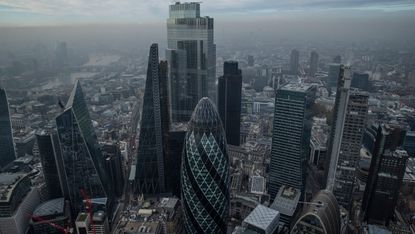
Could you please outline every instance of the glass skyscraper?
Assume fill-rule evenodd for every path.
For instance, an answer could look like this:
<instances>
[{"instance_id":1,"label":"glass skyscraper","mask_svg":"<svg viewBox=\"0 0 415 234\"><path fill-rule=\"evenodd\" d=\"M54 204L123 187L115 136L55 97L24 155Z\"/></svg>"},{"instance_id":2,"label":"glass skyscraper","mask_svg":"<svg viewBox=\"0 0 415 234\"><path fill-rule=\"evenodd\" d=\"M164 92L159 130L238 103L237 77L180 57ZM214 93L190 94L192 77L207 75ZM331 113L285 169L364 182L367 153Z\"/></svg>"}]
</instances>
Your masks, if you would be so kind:
<instances>
[{"instance_id":1,"label":"glass skyscraper","mask_svg":"<svg viewBox=\"0 0 415 234\"><path fill-rule=\"evenodd\" d=\"M178 3L169 6L169 17L167 20L167 30L168 48L166 52L166 56L170 67L170 90L172 117L173 122L185 122L189 121L193 110L200 98L207 96L213 100L216 100L216 90L215 86L216 78L216 46L214 43L214 22L213 18L200 16L200 3L195 2L183 3Z\"/></svg>"},{"instance_id":2,"label":"glass skyscraper","mask_svg":"<svg viewBox=\"0 0 415 234\"><path fill-rule=\"evenodd\" d=\"M187 131L183 153L181 181L182 189L182 204L184 213L185 227L187 233L226 233L229 202L229 185L230 181L229 170L229 161L226 147L226 138L219 115L213 103L207 98L202 98L197 105L192 115Z\"/></svg>"},{"instance_id":3,"label":"glass skyscraper","mask_svg":"<svg viewBox=\"0 0 415 234\"><path fill-rule=\"evenodd\" d=\"M12 129L9 110L9 106L6 93L4 89L0 87L0 169L7 165L15 159L15 155L13 139Z\"/></svg>"},{"instance_id":4,"label":"glass skyscraper","mask_svg":"<svg viewBox=\"0 0 415 234\"><path fill-rule=\"evenodd\" d=\"M169 129L168 97L167 70L167 62L163 61L159 63L158 48L158 44L153 44L150 49L148 62L147 75L143 104L142 118L141 119L138 152L137 159L136 182L137 187L136 191L139 193L150 194L165 192L166 187L165 182L165 148L167 144L166 139Z\"/></svg>"},{"instance_id":5,"label":"glass skyscraper","mask_svg":"<svg viewBox=\"0 0 415 234\"><path fill-rule=\"evenodd\" d=\"M313 86L302 84L292 84L290 83L280 88L277 92L275 102L275 106L272 143L271 156L269 172L269 192L271 201L274 200L281 186L286 185L300 190L303 197L305 188L306 158L309 143L311 128L307 120L308 112L309 108L314 101L315 90Z\"/></svg>"},{"instance_id":6,"label":"glass skyscraper","mask_svg":"<svg viewBox=\"0 0 415 234\"><path fill-rule=\"evenodd\" d=\"M67 104L64 110L56 119L57 130L61 149L63 169L64 171L62 181L64 194L65 198L70 200L72 211L75 216L79 211L84 210L83 198L81 192L82 189L91 199L98 198L102 198L106 200L106 204L109 205L113 196L111 185L108 174L105 170L104 159L100 150L88 111L80 83L81 82L77 81L68 100Z\"/></svg>"},{"instance_id":7,"label":"glass skyscraper","mask_svg":"<svg viewBox=\"0 0 415 234\"><path fill-rule=\"evenodd\" d=\"M226 134L228 144L239 146L240 142L240 133L241 111L241 103L242 81L242 76L241 71L238 67L238 62L234 61L226 61L224 64L224 72L223 76L219 77L218 82L218 111L220 115Z\"/></svg>"}]
</instances>

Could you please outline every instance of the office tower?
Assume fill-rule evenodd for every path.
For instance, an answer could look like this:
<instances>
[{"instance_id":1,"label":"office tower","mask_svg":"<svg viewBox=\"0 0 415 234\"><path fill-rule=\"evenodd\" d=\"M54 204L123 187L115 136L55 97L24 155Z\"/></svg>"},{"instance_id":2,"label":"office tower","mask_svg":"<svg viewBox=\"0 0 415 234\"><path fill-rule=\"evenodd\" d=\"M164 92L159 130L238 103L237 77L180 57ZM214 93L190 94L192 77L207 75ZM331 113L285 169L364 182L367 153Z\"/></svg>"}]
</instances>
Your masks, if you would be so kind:
<instances>
[{"instance_id":1,"label":"office tower","mask_svg":"<svg viewBox=\"0 0 415 234\"><path fill-rule=\"evenodd\" d=\"M158 44L152 44L150 48L144 97L143 102L143 108L140 127L140 131L137 158L136 183L137 188L135 192L147 194L155 194L165 191L165 146L167 142L166 135L169 129L169 123L167 85L167 63L163 61L159 63L158 48Z\"/></svg>"},{"instance_id":2,"label":"office tower","mask_svg":"<svg viewBox=\"0 0 415 234\"><path fill-rule=\"evenodd\" d=\"M340 55L336 55L333 59L333 63L340 64L342 60L342 59Z\"/></svg>"},{"instance_id":3,"label":"office tower","mask_svg":"<svg viewBox=\"0 0 415 234\"><path fill-rule=\"evenodd\" d=\"M309 71L309 75L313 76L317 73L318 69L319 61L319 56L317 52L313 51L312 50L310 57Z\"/></svg>"},{"instance_id":4,"label":"office tower","mask_svg":"<svg viewBox=\"0 0 415 234\"><path fill-rule=\"evenodd\" d=\"M166 191L172 194L177 197L181 197L180 184L180 176L182 156L183 149L187 126L185 125L178 126L172 125L171 129L168 134L167 147L165 160L166 166L165 164L166 171L165 169L166 177Z\"/></svg>"},{"instance_id":5,"label":"office tower","mask_svg":"<svg viewBox=\"0 0 415 234\"><path fill-rule=\"evenodd\" d=\"M327 163L327 179L326 188L334 194L339 204L348 209L351 207L352 195L355 177L356 167L359 159L368 113L368 94L354 90L349 92L351 79L350 68L342 65L340 67L334 112L334 120L332 126L328 153L329 157Z\"/></svg>"},{"instance_id":6,"label":"office tower","mask_svg":"<svg viewBox=\"0 0 415 234\"><path fill-rule=\"evenodd\" d=\"M341 65L339 64L329 64L328 77L327 83L327 87L329 90L330 92L333 88L337 87L339 74L340 74Z\"/></svg>"},{"instance_id":7,"label":"office tower","mask_svg":"<svg viewBox=\"0 0 415 234\"><path fill-rule=\"evenodd\" d=\"M56 198L45 202L36 207L35 211L33 213L32 218L30 224L30 229L29 233L34 234L46 234L44 233L53 234L61 234L66 228L69 232L70 218L69 204L64 201L64 198ZM61 228L57 228L56 225L60 227ZM51 225L52 222L55 226Z\"/></svg>"},{"instance_id":8,"label":"office tower","mask_svg":"<svg viewBox=\"0 0 415 234\"><path fill-rule=\"evenodd\" d=\"M288 84L281 87L277 92L275 100L275 105L271 157L269 171L269 191L271 202L275 198L281 186L285 185L300 190L302 196L304 195L305 183L305 171L306 155L308 151L311 129L311 125L307 119L307 113L311 105L314 101L315 90L313 86L302 84Z\"/></svg>"},{"instance_id":9,"label":"office tower","mask_svg":"<svg viewBox=\"0 0 415 234\"><path fill-rule=\"evenodd\" d=\"M221 120L223 124L226 135L227 143L232 145L239 146L240 142L240 130L241 108L242 77L241 71L238 67L238 63L234 61L228 61L224 63L224 72L223 76L219 77L218 82L218 110Z\"/></svg>"},{"instance_id":10,"label":"office tower","mask_svg":"<svg viewBox=\"0 0 415 234\"><path fill-rule=\"evenodd\" d=\"M291 52L290 59L290 70L291 74L296 75L298 74L299 70L299 51L295 49L294 48Z\"/></svg>"},{"instance_id":11,"label":"office tower","mask_svg":"<svg viewBox=\"0 0 415 234\"><path fill-rule=\"evenodd\" d=\"M108 218L104 211L96 211L92 216L92 221L89 214L83 212L79 213L75 222L75 225L77 233L82 234L106 234L110 233L110 229L109 225Z\"/></svg>"},{"instance_id":12,"label":"office tower","mask_svg":"<svg viewBox=\"0 0 415 234\"><path fill-rule=\"evenodd\" d=\"M214 19L209 17L200 17L200 3L196 2L184 3L177 2L169 7L169 17L167 20L167 30L168 48L166 52L166 56L170 67L170 90L172 117L172 122L186 122L190 119L193 109L201 98L207 96L212 100L216 100L216 89L215 85L216 79L216 46L214 43Z\"/></svg>"},{"instance_id":13,"label":"office tower","mask_svg":"<svg viewBox=\"0 0 415 234\"><path fill-rule=\"evenodd\" d=\"M82 190L92 199L97 198L101 198L105 199L109 209L113 198L113 193L107 171L104 166L104 159L98 145L96 135L94 131L80 82L77 80L63 112L56 118L56 122L61 151L62 168L63 170L61 182L65 199L69 200L72 211L72 215L76 217L77 213L85 208L83 201Z\"/></svg>"},{"instance_id":14,"label":"office tower","mask_svg":"<svg viewBox=\"0 0 415 234\"><path fill-rule=\"evenodd\" d=\"M331 127L330 136L328 140L328 148L326 165L325 167L327 176L326 177L326 187L329 191L333 191L333 190L338 159L340 152L342 138L346 115L348 101L349 99L349 93L351 82L350 68L342 65L338 68L340 68L337 80L337 87L335 103L333 111L333 122Z\"/></svg>"},{"instance_id":15,"label":"office tower","mask_svg":"<svg viewBox=\"0 0 415 234\"><path fill-rule=\"evenodd\" d=\"M254 61L254 56L250 55L248 55L247 62L248 62L248 66L250 67L254 66L255 60Z\"/></svg>"},{"instance_id":16,"label":"office tower","mask_svg":"<svg viewBox=\"0 0 415 234\"><path fill-rule=\"evenodd\" d=\"M15 153L13 139L12 129L9 110L9 106L6 93L4 89L0 87L0 169L1 169L10 163L15 159Z\"/></svg>"},{"instance_id":17,"label":"office tower","mask_svg":"<svg viewBox=\"0 0 415 234\"><path fill-rule=\"evenodd\" d=\"M121 197L123 193L124 185L124 178L122 157L121 152L118 145L114 142L106 142L106 143L102 145L102 151L103 157L105 160L105 167L112 185L114 192L117 197Z\"/></svg>"},{"instance_id":18,"label":"office tower","mask_svg":"<svg viewBox=\"0 0 415 234\"><path fill-rule=\"evenodd\" d=\"M24 173L19 172L15 173L0 173L0 178L0 233L17 234L25 234L27 230L31 216L36 207L40 204L40 196L37 188L31 186L31 182L30 175Z\"/></svg>"},{"instance_id":19,"label":"office tower","mask_svg":"<svg viewBox=\"0 0 415 234\"><path fill-rule=\"evenodd\" d=\"M406 133L404 144L403 146L404 148L407 152L410 158L415 158L415 131L410 131Z\"/></svg>"},{"instance_id":20,"label":"office tower","mask_svg":"<svg viewBox=\"0 0 415 234\"><path fill-rule=\"evenodd\" d=\"M340 209L334 196L330 191L326 190L321 190L315 195L311 201L303 211L293 226L290 233L293 234L319 233L324 234L340 234L341 223L340 214Z\"/></svg>"},{"instance_id":21,"label":"office tower","mask_svg":"<svg viewBox=\"0 0 415 234\"><path fill-rule=\"evenodd\" d=\"M229 171L229 161L226 147L227 147L225 135L220 118L213 103L207 98L202 98L196 106L189 124L187 133L185 139L185 145L183 151L182 172L181 176L182 194L182 205L183 207L185 228L187 233L226 233L227 229L227 221L229 202L229 184L230 180Z\"/></svg>"},{"instance_id":22,"label":"office tower","mask_svg":"<svg viewBox=\"0 0 415 234\"><path fill-rule=\"evenodd\" d=\"M36 137L39 149L39 153L41 161L43 173L44 178L46 183L48 194L49 199L59 198L63 196L62 192L61 187L56 159L57 157L61 157L59 142L56 134L45 132L47 131L43 131L36 135Z\"/></svg>"},{"instance_id":23,"label":"office tower","mask_svg":"<svg viewBox=\"0 0 415 234\"><path fill-rule=\"evenodd\" d=\"M369 74L360 72L354 72L353 75L351 85L351 87L360 89L364 91L369 91L370 87L369 78Z\"/></svg>"},{"instance_id":24,"label":"office tower","mask_svg":"<svg viewBox=\"0 0 415 234\"><path fill-rule=\"evenodd\" d=\"M406 163L408 159L408 155L406 151L400 149L403 143L405 131L398 126L386 124L379 125L377 132L376 139L371 161L368 178L362 203L362 211L364 219L369 223L388 225L390 219L393 217L396 204L406 167Z\"/></svg>"}]
</instances>

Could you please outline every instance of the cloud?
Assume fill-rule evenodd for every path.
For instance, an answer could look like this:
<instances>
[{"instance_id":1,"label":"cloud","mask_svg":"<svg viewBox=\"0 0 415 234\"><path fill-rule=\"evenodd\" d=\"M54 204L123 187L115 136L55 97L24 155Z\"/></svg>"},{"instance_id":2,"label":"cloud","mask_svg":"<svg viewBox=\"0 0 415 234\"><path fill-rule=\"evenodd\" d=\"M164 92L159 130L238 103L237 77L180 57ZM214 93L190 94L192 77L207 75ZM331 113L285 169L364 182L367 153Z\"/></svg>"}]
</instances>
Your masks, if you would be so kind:
<instances>
[{"instance_id":1,"label":"cloud","mask_svg":"<svg viewBox=\"0 0 415 234\"><path fill-rule=\"evenodd\" d=\"M173 3L171 0L0 0L0 20L5 22L18 19L23 22L27 21L29 22L43 19L61 21L83 21L90 22L133 21L138 22L155 21L162 21L167 17L168 5ZM202 8L202 14L214 16L238 13L239 14L249 14L253 13L262 14L285 11L301 11L335 9L358 9L390 11L398 11L410 8L415 10L415 2L412 0L379 0L375 1L371 0L211 0L203 2Z\"/></svg>"}]
</instances>

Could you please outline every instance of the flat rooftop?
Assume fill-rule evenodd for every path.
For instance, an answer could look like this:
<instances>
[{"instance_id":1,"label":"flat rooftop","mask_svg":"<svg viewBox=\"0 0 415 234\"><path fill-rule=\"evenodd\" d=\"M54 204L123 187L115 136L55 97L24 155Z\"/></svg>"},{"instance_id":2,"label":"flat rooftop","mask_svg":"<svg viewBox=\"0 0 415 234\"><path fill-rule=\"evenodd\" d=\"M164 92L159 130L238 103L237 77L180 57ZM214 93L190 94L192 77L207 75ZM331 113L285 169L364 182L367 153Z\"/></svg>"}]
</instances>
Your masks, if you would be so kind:
<instances>
[{"instance_id":1,"label":"flat rooftop","mask_svg":"<svg viewBox=\"0 0 415 234\"><path fill-rule=\"evenodd\" d=\"M289 83L279 88L282 90L294 91L299 92L305 92L309 90L313 85L304 83Z\"/></svg>"},{"instance_id":2,"label":"flat rooftop","mask_svg":"<svg viewBox=\"0 0 415 234\"><path fill-rule=\"evenodd\" d=\"M279 212L275 210L269 208L262 205L257 205L255 209L247 216L243 222L261 229L261 230L265 230L271 225L274 223L275 219L279 219Z\"/></svg>"}]
</instances>

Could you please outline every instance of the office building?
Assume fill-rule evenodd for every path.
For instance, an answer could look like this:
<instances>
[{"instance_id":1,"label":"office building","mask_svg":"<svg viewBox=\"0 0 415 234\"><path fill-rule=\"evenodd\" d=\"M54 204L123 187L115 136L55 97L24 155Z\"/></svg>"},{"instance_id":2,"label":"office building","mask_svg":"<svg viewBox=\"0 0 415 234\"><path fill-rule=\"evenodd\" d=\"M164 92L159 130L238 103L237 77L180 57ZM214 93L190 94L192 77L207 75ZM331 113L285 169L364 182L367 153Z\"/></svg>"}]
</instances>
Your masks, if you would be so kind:
<instances>
[{"instance_id":1,"label":"office building","mask_svg":"<svg viewBox=\"0 0 415 234\"><path fill-rule=\"evenodd\" d=\"M0 229L1 233L25 234L29 226L30 219L33 212L40 203L40 196L37 188L31 186L31 182L28 174L20 173L0 173Z\"/></svg>"},{"instance_id":2,"label":"office building","mask_svg":"<svg viewBox=\"0 0 415 234\"><path fill-rule=\"evenodd\" d=\"M335 103L333 111L333 122L331 128L328 146L327 158L326 163L326 171L327 177L326 186L329 191L332 191L334 186L336 167L341 148L341 143L345 121L348 101L349 101L349 92L351 83L351 79L350 68L342 65L340 68L337 79L337 87Z\"/></svg>"},{"instance_id":3,"label":"office building","mask_svg":"<svg viewBox=\"0 0 415 234\"><path fill-rule=\"evenodd\" d=\"M342 57L340 55L336 55L333 59L333 63L335 63L340 64L342 60Z\"/></svg>"},{"instance_id":4,"label":"office building","mask_svg":"<svg viewBox=\"0 0 415 234\"><path fill-rule=\"evenodd\" d=\"M35 234L46 234L44 233L53 234L61 234L65 230L69 231L70 221L70 216L68 203L64 202L64 198L56 198L45 202L36 207L35 211L33 213L32 218L30 224L30 233ZM51 225L52 222L55 225Z\"/></svg>"},{"instance_id":5,"label":"office building","mask_svg":"<svg viewBox=\"0 0 415 234\"><path fill-rule=\"evenodd\" d=\"M293 220L297 215L301 207L299 203L302 195L300 190L295 188L283 185L280 188L273 202L270 207L280 213L279 224L281 231L288 231L292 224Z\"/></svg>"},{"instance_id":6,"label":"office building","mask_svg":"<svg viewBox=\"0 0 415 234\"><path fill-rule=\"evenodd\" d=\"M352 82L351 83L351 87L361 89L359 90L366 91L370 91L369 74L367 73L357 72L353 72Z\"/></svg>"},{"instance_id":7,"label":"office building","mask_svg":"<svg viewBox=\"0 0 415 234\"><path fill-rule=\"evenodd\" d=\"M407 152L410 158L415 158L415 131L409 131L408 133L407 131L404 142L403 147Z\"/></svg>"},{"instance_id":8,"label":"office building","mask_svg":"<svg viewBox=\"0 0 415 234\"><path fill-rule=\"evenodd\" d=\"M117 197L121 197L123 193L124 185L124 181L123 162L121 152L118 145L114 142L106 142L106 143L102 145L102 153L105 160L105 166L115 194Z\"/></svg>"},{"instance_id":9,"label":"office building","mask_svg":"<svg viewBox=\"0 0 415 234\"><path fill-rule=\"evenodd\" d=\"M338 80L340 72L341 66L340 64L334 63L333 64L329 64L328 76L327 81L327 87L329 90L329 91L336 88L338 84Z\"/></svg>"},{"instance_id":10,"label":"office building","mask_svg":"<svg viewBox=\"0 0 415 234\"><path fill-rule=\"evenodd\" d=\"M174 122L185 122L189 121L193 110L200 99L207 96L212 100L216 100L216 46L214 43L214 19L209 17L201 17L200 12L200 3L196 2L183 3L177 2L169 7L169 17L167 20L167 32L168 48L166 52L166 57L169 63L170 69L170 89L172 120Z\"/></svg>"},{"instance_id":11,"label":"office building","mask_svg":"<svg viewBox=\"0 0 415 234\"><path fill-rule=\"evenodd\" d=\"M272 234L278 232L279 220L279 212L262 205L257 205L255 209L243 220L242 226L245 230L241 233L258 234Z\"/></svg>"},{"instance_id":12,"label":"office building","mask_svg":"<svg viewBox=\"0 0 415 234\"><path fill-rule=\"evenodd\" d=\"M165 161L166 165L165 164L166 172L165 170L166 176L166 191L177 197L181 197L180 184L180 178L182 155L183 149L187 127L187 125L183 125L179 126L173 124L170 131L169 131L167 144L168 144L167 148Z\"/></svg>"},{"instance_id":13,"label":"office building","mask_svg":"<svg viewBox=\"0 0 415 234\"><path fill-rule=\"evenodd\" d=\"M271 155L269 170L269 187L268 191L272 202L273 201L281 186L286 185L300 190L302 195L304 195L305 184L306 162L307 155L309 151L309 143L311 131L311 125L308 113L310 107L314 102L315 90L313 86L302 84L287 84L279 89L276 93Z\"/></svg>"},{"instance_id":14,"label":"office building","mask_svg":"<svg viewBox=\"0 0 415 234\"><path fill-rule=\"evenodd\" d=\"M158 48L158 44L152 44L150 48L144 97L142 114L140 128L139 143L137 153L136 184L136 193L153 194L159 193L165 191L165 148L167 141L166 137L169 129L169 119L167 93L167 64L164 60L159 63Z\"/></svg>"},{"instance_id":15,"label":"office building","mask_svg":"<svg viewBox=\"0 0 415 234\"><path fill-rule=\"evenodd\" d=\"M307 207L305 208L293 226L290 233L293 234L321 233L322 234L340 234L341 223L340 214L340 209L334 196L330 191L326 190L321 190L316 194L310 202L306 204Z\"/></svg>"},{"instance_id":16,"label":"office building","mask_svg":"<svg viewBox=\"0 0 415 234\"><path fill-rule=\"evenodd\" d=\"M369 223L384 225L388 225L390 219L394 216L394 211L405 171L408 159L408 155L406 151L400 149L403 143L405 131L398 126L386 124L382 124L378 128L374 150L372 154L372 158L362 204L362 211L364 219Z\"/></svg>"},{"instance_id":17,"label":"office building","mask_svg":"<svg viewBox=\"0 0 415 234\"><path fill-rule=\"evenodd\" d=\"M290 71L292 75L297 75L299 71L299 51L295 49L294 48L291 52L290 59Z\"/></svg>"},{"instance_id":18,"label":"office building","mask_svg":"<svg viewBox=\"0 0 415 234\"><path fill-rule=\"evenodd\" d=\"M218 111L223 124L226 135L227 143L231 145L239 146L240 142L240 133L241 111L242 76L241 71L238 67L238 63L235 61L228 61L224 63L224 67L223 76L219 77L218 82Z\"/></svg>"},{"instance_id":19,"label":"office building","mask_svg":"<svg viewBox=\"0 0 415 234\"><path fill-rule=\"evenodd\" d=\"M94 131L80 82L77 81L62 113L56 119L57 130L61 151L61 163L63 171L61 181L63 191L65 199L69 200L72 212L75 217L78 212L84 209L82 190L92 199L97 198L104 199L108 208L109 208L114 197L113 192L107 171L105 170L103 157L97 141L97 137Z\"/></svg>"},{"instance_id":20,"label":"office building","mask_svg":"<svg viewBox=\"0 0 415 234\"><path fill-rule=\"evenodd\" d=\"M61 157L61 153L58 139L56 134L51 133L44 131L36 134L36 138L39 149L39 154L41 161L42 166L43 174L47 188L48 194L49 199L59 198L63 196L57 164L56 159L57 157Z\"/></svg>"},{"instance_id":21,"label":"office building","mask_svg":"<svg viewBox=\"0 0 415 234\"><path fill-rule=\"evenodd\" d=\"M227 147L225 135L219 115L213 103L207 98L202 98L196 106L189 124L187 133L185 139L185 145L183 150L181 182L182 188L182 204L183 208L185 229L187 233L227 233L227 221L229 206L229 185L230 181L229 170L229 161L226 147Z\"/></svg>"},{"instance_id":22,"label":"office building","mask_svg":"<svg viewBox=\"0 0 415 234\"><path fill-rule=\"evenodd\" d=\"M319 56L317 52L316 51L312 51L310 55L309 68L309 75L311 76L313 76L317 73L319 65Z\"/></svg>"},{"instance_id":23,"label":"office building","mask_svg":"<svg viewBox=\"0 0 415 234\"><path fill-rule=\"evenodd\" d=\"M0 87L0 169L4 168L7 165L12 162L15 158L15 154L11 122L10 118L9 105L5 89Z\"/></svg>"},{"instance_id":24,"label":"office building","mask_svg":"<svg viewBox=\"0 0 415 234\"><path fill-rule=\"evenodd\" d=\"M356 170L359 160L363 137L363 134L365 130L368 112L368 94L363 92L353 91L350 94L347 106L346 114L341 141L340 150L337 161L335 171L333 192L339 204L345 208L350 209L352 202L352 196L355 178L356 176ZM334 176L329 175L331 179ZM332 170L331 165L329 169ZM333 158L329 159L333 161Z\"/></svg>"},{"instance_id":25,"label":"office building","mask_svg":"<svg viewBox=\"0 0 415 234\"><path fill-rule=\"evenodd\" d=\"M96 211L98 212L94 212L92 216L92 221L89 214L83 212L79 213L75 222L76 230L78 234L110 234L110 230L108 221L108 217L106 215L104 211Z\"/></svg>"}]
</instances>

